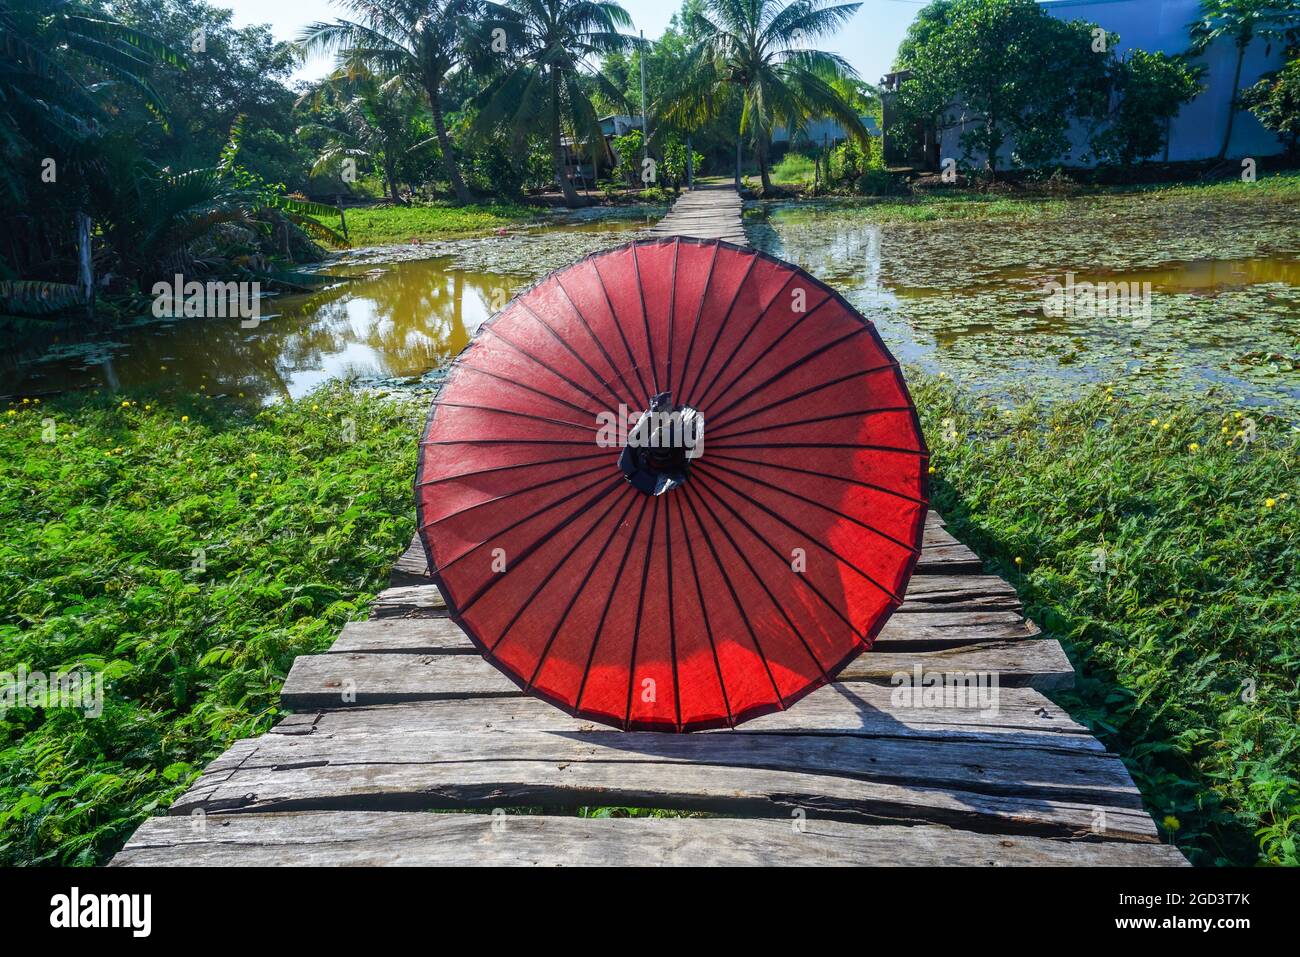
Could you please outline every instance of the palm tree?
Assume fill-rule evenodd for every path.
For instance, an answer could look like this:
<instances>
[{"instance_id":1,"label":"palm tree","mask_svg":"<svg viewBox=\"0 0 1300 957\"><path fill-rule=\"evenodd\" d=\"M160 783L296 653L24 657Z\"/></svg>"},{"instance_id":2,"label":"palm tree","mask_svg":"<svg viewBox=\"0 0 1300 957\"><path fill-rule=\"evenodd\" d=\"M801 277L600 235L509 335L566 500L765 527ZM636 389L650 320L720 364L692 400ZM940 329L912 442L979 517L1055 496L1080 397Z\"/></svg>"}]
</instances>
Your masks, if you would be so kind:
<instances>
[{"instance_id":1,"label":"palm tree","mask_svg":"<svg viewBox=\"0 0 1300 957\"><path fill-rule=\"evenodd\" d=\"M517 142L522 143L540 119L547 124L556 177L567 207L581 206L581 200L565 172L562 137L566 126L593 156L603 139L596 110L590 99L586 83L591 80L608 97L621 103L622 94L588 59L628 48L636 41L617 30L631 27L631 19L618 3L583 0L508 0L506 5L488 4L495 25L504 30L511 59L505 71L481 94L480 126L504 122Z\"/></svg>"},{"instance_id":2,"label":"palm tree","mask_svg":"<svg viewBox=\"0 0 1300 957\"><path fill-rule=\"evenodd\" d=\"M1256 36L1284 39L1294 42L1300 32L1300 8L1291 0L1201 0L1200 19L1192 23L1190 28L1194 50L1200 54L1215 40L1228 39L1236 48L1236 58L1228 123L1217 159L1223 162L1229 150L1236 116L1240 109L1241 76L1245 54Z\"/></svg>"},{"instance_id":3,"label":"palm tree","mask_svg":"<svg viewBox=\"0 0 1300 957\"><path fill-rule=\"evenodd\" d=\"M295 132L301 137L316 136L324 142L311 171L311 175L338 174L344 160L367 160L376 164L383 176L386 189L392 202L399 205L402 201L397 188L397 166L400 156L412 147L409 127L406 95L394 78L382 83L367 73L351 77L337 74L327 79L315 92L300 98L299 105L310 98L313 112L319 113L327 99L335 105L340 123L338 127L319 122L304 123Z\"/></svg>"},{"instance_id":4,"label":"palm tree","mask_svg":"<svg viewBox=\"0 0 1300 957\"><path fill-rule=\"evenodd\" d=\"M442 96L447 85L474 55L474 40L482 34L482 0L338 0L356 19L339 19L331 23L318 22L308 25L297 40L305 52L337 52L344 68L362 66L380 76L396 76L413 89L422 91L428 100L435 131L453 193L460 204L472 201L457 164L444 115Z\"/></svg>"},{"instance_id":5,"label":"palm tree","mask_svg":"<svg viewBox=\"0 0 1300 957\"><path fill-rule=\"evenodd\" d=\"M823 0L706 0L704 13L694 12L687 27L698 38L666 114L689 129L720 116L729 98L740 100L737 182L739 188L739 151L746 134L753 140L764 191L771 190L768 158L773 127L779 123L794 131L809 118L825 116L837 120L847 131L865 145L869 136L856 111L836 89L834 83L857 74L841 56L809 47L808 42L831 32L849 20L862 4L858 3L833 4Z\"/></svg>"},{"instance_id":6,"label":"palm tree","mask_svg":"<svg viewBox=\"0 0 1300 957\"><path fill-rule=\"evenodd\" d=\"M41 230L32 226L43 220L50 235L66 235L69 225L77 248L78 298L93 310L92 225L87 211L89 167L96 162L95 147L116 104L110 97L120 87L134 88L150 111L165 124L166 107L148 80L158 63L184 68L179 55L153 36L105 17L97 10L69 0L0 0L0 195L10 207L21 208L29 192L28 164L33 156L56 162L49 169L61 187L57 194L46 194L38 215L16 227L34 238ZM15 255L14 270L21 271L27 252L11 233L11 247Z\"/></svg>"}]
</instances>

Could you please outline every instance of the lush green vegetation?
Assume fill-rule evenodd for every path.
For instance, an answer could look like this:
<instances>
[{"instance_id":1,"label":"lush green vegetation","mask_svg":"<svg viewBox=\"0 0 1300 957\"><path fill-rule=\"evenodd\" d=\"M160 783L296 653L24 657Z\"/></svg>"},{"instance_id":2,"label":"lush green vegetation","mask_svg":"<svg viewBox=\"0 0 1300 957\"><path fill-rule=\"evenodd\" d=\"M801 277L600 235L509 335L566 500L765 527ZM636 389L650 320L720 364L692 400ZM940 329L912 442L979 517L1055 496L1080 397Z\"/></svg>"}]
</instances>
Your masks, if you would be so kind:
<instances>
[{"instance_id":1,"label":"lush green vegetation","mask_svg":"<svg viewBox=\"0 0 1300 957\"><path fill-rule=\"evenodd\" d=\"M1152 199L1231 197L1235 195L1258 197L1272 196L1280 201L1300 198L1300 173L1284 172L1260 177L1257 181L1248 183L1235 180L1207 183L1144 185L1099 188L1094 191L1085 191L1071 185L1068 196L1053 196L1051 188L1014 195L963 190L935 190L919 192L904 198L890 198L845 206L847 211L854 211L879 223L908 222L939 222L955 220L986 219L1033 221L1058 218L1068 214L1072 204L1089 195L1139 194Z\"/></svg>"},{"instance_id":2,"label":"lush green vegetation","mask_svg":"<svg viewBox=\"0 0 1300 957\"><path fill-rule=\"evenodd\" d=\"M146 816L169 805L202 766L236 738L265 731L275 720L277 690L295 655L327 648L345 621L360 617L413 532L410 484L422 410L337 389L257 412L233 400L191 395L170 397L77 395L50 402L21 402L0 412L0 559L0 673L84 668L103 674L106 684L102 717L89 718L74 709L13 707L0 714L0 863L102 863Z\"/></svg>"},{"instance_id":3,"label":"lush green vegetation","mask_svg":"<svg viewBox=\"0 0 1300 957\"><path fill-rule=\"evenodd\" d=\"M105 674L104 715L91 719L72 709L11 708L0 721L0 857L7 862L101 862L147 814L166 806L230 740L265 730L276 718L275 693L294 656L327 647L344 621L359 617L411 532L409 484L420 411L406 404L366 398L340 387L258 413L225 398L80 396L11 406L0 421L0 519L9 530L0 552L8 572L0 583L0 671L81 668ZM1166 835L1201 863L1295 863L1300 804L1300 698L1293 677L1300 654L1300 592L1291 573L1300 558L1299 437L1294 429L1246 409L1166 406L1120 397L1102 389L1078 401L1007 409L974 403L945 381L911 373L937 470L933 500L953 529L1019 589L1031 617L1066 645L1081 674L1078 688L1060 701L1125 759Z\"/></svg>"},{"instance_id":4,"label":"lush green vegetation","mask_svg":"<svg viewBox=\"0 0 1300 957\"><path fill-rule=\"evenodd\" d=\"M1200 92L1196 70L1182 59L1154 53L1120 57L1114 48L1119 41L1085 20L1059 20L1033 0L936 0L920 12L899 49L897 66L909 72L899 91L899 121L894 132L903 136L929 122L941 131L963 125L968 114L983 119L967 127L959 138L965 163L979 165L992 178L1011 143L1015 163L1031 169L1052 165L1071 152L1069 133L1072 122L1090 131L1090 145L1096 156L1126 165L1155 154L1164 147L1167 120Z\"/></svg>"},{"instance_id":5,"label":"lush green vegetation","mask_svg":"<svg viewBox=\"0 0 1300 957\"><path fill-rule=\"evenodd\" d=\"M1300 660L1300 588L1293 573L1300 561L1300 432L1249 409L1130 400L1101 387L1082 399L1048 407L1028 402L1012 409L973 403L948 381L911 375L930 445L936 477L932 499L955 535L975 547L1022 595L1028 616L1065 644L1079 672L1078 687L1058 700L1125 760L1158 823L1199 864L1300 864L1300 695L1294 676Z\"/></svg>"},{"instance_id":6,"label":"lush green vegetation","mask_svg":"<svg viewBox=\"0 0 1300 957\"><path fill-rule=\"evenodd\" d=\"M446 203L433 203L409 206L378 206L345 211L348 235L352 244L359 246L400 243L415 240L431 240L486 233L536 219L539 215L538 208L519 204L496 203L467 206L457 206ZM340 228L336 217L332 222L326 219L327 224Z\"/></svg>"}]
</instances>

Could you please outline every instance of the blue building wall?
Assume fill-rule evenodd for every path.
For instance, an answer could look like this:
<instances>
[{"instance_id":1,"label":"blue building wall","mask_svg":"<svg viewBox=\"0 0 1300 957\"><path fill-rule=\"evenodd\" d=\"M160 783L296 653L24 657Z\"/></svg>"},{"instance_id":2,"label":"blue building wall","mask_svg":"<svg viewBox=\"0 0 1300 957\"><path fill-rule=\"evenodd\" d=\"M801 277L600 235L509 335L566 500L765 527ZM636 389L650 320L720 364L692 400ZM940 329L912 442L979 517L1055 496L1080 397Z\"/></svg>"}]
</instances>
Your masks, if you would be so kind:
<instances>
[{"instance_id":1,"label":"blue building wall","mask_svg":"<svg viewBox=\"0 0 1300 957\"><path fill-rule=\"evenodd\" d=\"M1085 19L1121 36L1116 49L1120 52L1135 48L1172 54L1186 52L1190 46L1189 25L1198 18L1199 0L1038 0L1050 14L1064 20ZM1210 159L1218 155L1229 116L1236 51L1231 41L1218 41L1197 61L1206 67L1203 79L1205 91L1183 108L1171 124L1168 159L1174 161ZM1243 111L1237 116L1229 151L1229 157L1267 157L1283 152L1279 138L1261 126L1251 114ZM1267 52L1267 41L1257 38L1248 50L1243 66L1241 87L1249 86L1265 73L1279 68L1284 60L1278 42ZM963 155L958 141L963 128L944 130L941 137L942 156L959 158ZM1078 164L1085 145L1079 134L1071 161ZM1001 162L1005 167L1009 159L1009 151Z\"/></svg>"}]
</instances>

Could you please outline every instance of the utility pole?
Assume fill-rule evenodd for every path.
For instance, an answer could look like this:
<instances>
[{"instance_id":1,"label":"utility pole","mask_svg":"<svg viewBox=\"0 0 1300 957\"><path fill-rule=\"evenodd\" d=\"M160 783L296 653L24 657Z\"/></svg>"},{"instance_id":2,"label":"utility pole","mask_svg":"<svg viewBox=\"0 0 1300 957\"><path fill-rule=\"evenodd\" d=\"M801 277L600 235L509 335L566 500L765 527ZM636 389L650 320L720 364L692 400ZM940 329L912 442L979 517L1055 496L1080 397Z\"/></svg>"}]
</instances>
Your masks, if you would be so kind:
<instances>
[{"instance_id":1,"label":"utility pole","mask_svg":"<svg viewBox=\"0 0 1300 957\"><path fill-rule=\"evenodd\" d=\"M645 168L644 161L648 156L649 133L646 120L645 60L646 50L643 29L640 33L640 89L643 144L643 169Z\"/></svg>"}]
</instances>

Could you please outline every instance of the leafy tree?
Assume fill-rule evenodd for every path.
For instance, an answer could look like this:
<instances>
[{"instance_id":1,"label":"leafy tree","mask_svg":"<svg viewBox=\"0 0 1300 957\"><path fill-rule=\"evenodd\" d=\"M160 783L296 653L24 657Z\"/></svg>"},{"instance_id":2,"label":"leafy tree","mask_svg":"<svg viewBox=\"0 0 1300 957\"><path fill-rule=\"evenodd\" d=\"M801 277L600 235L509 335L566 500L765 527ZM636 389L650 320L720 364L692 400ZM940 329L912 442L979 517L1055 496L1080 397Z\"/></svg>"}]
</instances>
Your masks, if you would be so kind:
<instances>
[{"instance_id":1,"label":"leafy tree","mask_svg":"<svg viewBox=\"0 0 1300 957\"><path fill-rule=\"evenodd\" d=\"M922 118L938 116L941 129L963 122L971 125L960 137L966 160L982 154L988 174L995 177L1002 149L1014 141L1015 160L1026 166L1040 166L1069 151L1068 130L1072 119L1099 118L1105 110L1109 85L1107 57L1095 52L1094 26L1082 21L1065 22L1052 17L1033 0L938 0L922 10L900 47L897 66L912 73L900 89L900 112L906 125Z\"/></svg>"},{"instance_id":2,"label":"leafy tree","mask_svg":"<svg viewBox=\"0 0 1300 957\"><path fill-rule=\"evenodd\" d=\"M1237 113L1241 108L1241 75L1246 51L1257 37L1294 42L1300 35L1300 7L1292 0L1201 0L1200 18L1190 25L1194 51L1202 52L1218 39L1228 40L1235 46L1236 56L1229 117L1218 158L1221 162L1227 157Z\"/></svg>"},{"instance_id":3,"label":"leafy tree","mask_svg":"<svg viewBox=\"0 0 1300 957\"><path fill-rule=\"evenodd\" d=\"M616 3L587 0L510 0L504 5L490 4L491 29L503 29L507 38L508 61L502 74L493 81L480 97L480 126L504 125L514 142L523 144L530 133L542 129L549 139L556 179L568 207L580 206L582 202L565 172L562 140L566 130L594 156L603 146L603 135L587 84L594 82L609 99L621 100L621 93L597 68L591 59L629 48L634 40L618 30L632 26L628 13Z\"/></svg>"},{"instance_id":4,"label":"leafy tree","mask_svg":"<svg viewBox=\"0 0 1300 957\"><path fill-rule=\"evenodd\" d=\"M130 123L142 151L166 165L181 169L205 166L222 147L237 116L247 117L240 163L272 182L283 182L296 189L305 186L312 156L294 134L297 119L293 114L295 95L287 86L300 57L293 43L275 41L268 25L233 27L231 11L199 0L113 0L114 16L137 30L147 32L183 55L186 69L154 69L151 81L166 106L170 134L158 126L136 122L131 116L117 116L117 124Z\"/></svg>"},{"instance_id":5,"label":"leafy tree","mask_svg":"<svg viewBox=\"0 0 1300 957\"><path fill-rule=\"evenodd\" d=\"M1281 70L1273 72L1263 77L1254 85L1243 91L1241 98L1242 107L1251 111L1264 126L1278 135L1283 142L1288 154L1294 157L1300 154L1300 55L1289 61Z\"/></svg>"},{"instance_id":6,"label":"leafy tree","mask_svg":"<svg viewBox=\"0 0 1300 957\"><path fill-rule=\"evenodd\" d=\"M672 104L665 112L670 119L687 129L718 118L729 101L740 101L738 137L752 139L764 191L771 190L769 158L772 130L778 123L795 130L811 117L833 117L853 136L865 142L869 136L856 111L835 88L834 82L856 74L842 57L807 45L849 21L861 3L832 4L823 0L705 0L704 9L692 9L687 25L696 40L673 93Z\"/></svg>"},{"instance_id":7,"label":"leafy tree","mask_svg":"<svg viewBox=\"0 0 1300 957\"><path fill-rule=\"evenodd\" d=\"M1112 60L1112 88L1115 95L1109 98L1114 105L1107 113L1101 131L1091 140L1099 158L1113 163L1129 165L1157 154L1164 148L1167 137L1167 120L1177 114L1180 108L1194 99L1202 89L1198 72L1180 58L1133 49L1122 60L1117 57Z\"/></svg>"},{"instance_id":8,"label":"leafy tree","mask_svg":"<svg viewBox=\"0 0 1300 957\"><path fill-rule=\"evenodd\" d=\"M611 175L630 187L639 185L644 141L641 131L634 129L623 135L613 138L611 146L615 156L615 164Z\"/></svg>"},{"instance_id":9,"label":"leafy tree","mask_svg":"<svg viewBox=\"0 0 1300 957\"><path fill-rule=\"evenodd\" d=\"M398 82L382 82L369 74L361 73L351 77L340 73L332 77L309 98L313 113L318 114L329 104L336 115L335 125L331 125L317 121L301 125L298 130L299 136L316 138L324 141L311 170L313 176L328 175L340 181L347 161L372 163L380 170L388 196L395 203L402 203L398 190L398 170L402 156L416 144L412 141L410 117L413 112L408 96Z\"/></svg>"},{"instance_id":10,"label":"leafy tree","mask_svg":"<svg viewBox=\"0 0 1300 957\"><path fill-rule=\"evenodd\" d=\"M159 63L182 64L179 55L154 37L103 15L97 7L63 0L0 0L0 187L0 198L5 199L9 255L8 267L0 260L0 275L21 275L37 269L41 278L56 279L61 257L75 245L81 300L89 301L92 285L90 208L94 200L91 182L99 162L95 151L117 109L140 103L161 119L166 105L150 82L153 67ZM15 297L6 295L6 311L16 311ZM52 263L43 251L44 247L58 250Z\"/></svg>"},{"instance_id":11,"label":"leafy tree","mask_svg":"<svg viewBox=\"0 0 1300 957\"><path fill-rule=\"evenodd\" d=\"M660 167L663 179L673 186L674 190L678 190L686 181L688 170L688 151L684 142L675 134L667 138L662 149L663 157ZM689 158L690 168L696 176L703 174L704 156L691 149Z\"/></svg>"},{"instance_id":12,"label":"leafy tree","mask_svg":"<svg viewBox=\"0 0 1300 957\"><path fill-rule=\"evenodd\" d=\"M456 73L461 72L483 50L483 3L478 0L338 0L356 19L339 19L331 23L317 22L307 26L298 39L303 51L336 52L345 68L363 66L376 75L398 77L412 89L421 90L427 98L448 179L457 201L465 204L472 199L460 172L445 118L443 98L446 86Z\"/></svg>"}]
</instances>

